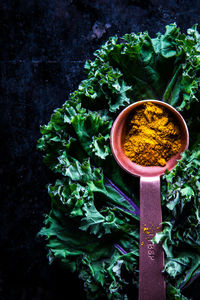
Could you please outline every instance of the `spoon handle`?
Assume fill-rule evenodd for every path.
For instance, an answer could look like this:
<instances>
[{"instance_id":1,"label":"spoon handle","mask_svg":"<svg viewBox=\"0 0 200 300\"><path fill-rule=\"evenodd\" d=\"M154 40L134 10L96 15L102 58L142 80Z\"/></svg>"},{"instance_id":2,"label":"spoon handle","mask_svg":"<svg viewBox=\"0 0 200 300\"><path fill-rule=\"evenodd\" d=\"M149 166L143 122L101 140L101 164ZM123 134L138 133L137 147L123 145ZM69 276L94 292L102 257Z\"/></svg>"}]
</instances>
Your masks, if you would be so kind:
<instances>
[{"instance_id":1,"label":"spoon handle","mask_svg":"<svg viewBox=\"0 0 200 300\"><path fill-rule=\"evenodd\" d=\"M140 246L139 269L139 300L165 300L166 298L165 284L164 277L162 273L164 266L164 253L161 244L153 244L151 240L157 231L158 232L162 230L161 226L162 218L161 202L160 195L160 176L155 177L140 177Z\"/></svg>"}]
</instances>

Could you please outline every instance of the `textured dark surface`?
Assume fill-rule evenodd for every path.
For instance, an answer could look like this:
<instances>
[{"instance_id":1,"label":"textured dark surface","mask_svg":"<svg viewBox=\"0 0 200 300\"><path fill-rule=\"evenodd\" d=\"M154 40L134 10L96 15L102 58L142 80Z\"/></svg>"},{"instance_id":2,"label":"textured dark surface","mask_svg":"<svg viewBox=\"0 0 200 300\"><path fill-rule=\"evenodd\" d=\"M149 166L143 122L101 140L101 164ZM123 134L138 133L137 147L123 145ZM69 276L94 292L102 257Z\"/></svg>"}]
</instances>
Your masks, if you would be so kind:
<instances>
[{"instance_id":1,"label":"textured dark surface","mask_svg":"<svg viewBox=\"0 0 200 300\"><path fill-rule=\"evenodd\" d=\"M166 24L176 22L183 31L194 24L199 22L200 8L199 1L182 1L114 0L110 1L104 0L94 1L90 0L25 0L17 1L5 0L0 3L1 43L0 59L1 69L1 100L0 104L1 118L1 154L0 159L1 189L0 212L0 247L1 251L0 260L0 300L40 300L85 299L82 285L75 275L70 274L56 265L49 266L46 257L45 243L35 236L41 227L45 215L50 210L50 203L45 186L49 182L54 181L54 175L43 166L41 154L36 149L36 143L40 135L40 125L48 122L54 109L61 106L71 92L78 87L79 82L85 78L83 67L85 62L88 58L92 59L92 53L111 36L116 34L120 36L126 33L148 30L152 37L157 31L164 32ZM193 295L193 299L198 299L198 283L196 282L186 293ZM72 291L74 296L68 296Z\"/></svg>"}]
</instances>

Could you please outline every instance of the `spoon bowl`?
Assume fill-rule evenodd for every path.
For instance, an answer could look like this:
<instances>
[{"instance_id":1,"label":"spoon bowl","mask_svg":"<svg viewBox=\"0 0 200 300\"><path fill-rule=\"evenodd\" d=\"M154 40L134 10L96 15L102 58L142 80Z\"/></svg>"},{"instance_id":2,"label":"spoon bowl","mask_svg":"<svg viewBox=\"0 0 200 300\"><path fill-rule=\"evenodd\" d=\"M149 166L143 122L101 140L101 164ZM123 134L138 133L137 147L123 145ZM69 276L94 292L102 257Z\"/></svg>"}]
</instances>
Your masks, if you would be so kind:
<instances>
[{"instance_id":1,"label":"spoon bowl","mask_svg":"<svg viewBox=\"0 0 200 300\"><path fill-rule=\"evenodd\" d=\"M143 100L134 103L125 108L118 116L114 123L112 127L111 134L111 149L116 161L124 170L133 175L138 176L150 177L159 176L164 174L167 169L169 171L174 168L177 162L181 157L181 153L188 148L189 140L189 134L187 126L183 118L179 112L174 108L170 105L164 102L157 100ZM181 134L181 147L178 153L169 160L164 167L156 166L149 166L151 167L142 166L131 161L125 154L122 146L125 138L128 123L133 112L137 108L147 102L151 102L160 105L165 108L170 112L171 112L178 124L180 128Z\"/></svg>"}]
</instances>

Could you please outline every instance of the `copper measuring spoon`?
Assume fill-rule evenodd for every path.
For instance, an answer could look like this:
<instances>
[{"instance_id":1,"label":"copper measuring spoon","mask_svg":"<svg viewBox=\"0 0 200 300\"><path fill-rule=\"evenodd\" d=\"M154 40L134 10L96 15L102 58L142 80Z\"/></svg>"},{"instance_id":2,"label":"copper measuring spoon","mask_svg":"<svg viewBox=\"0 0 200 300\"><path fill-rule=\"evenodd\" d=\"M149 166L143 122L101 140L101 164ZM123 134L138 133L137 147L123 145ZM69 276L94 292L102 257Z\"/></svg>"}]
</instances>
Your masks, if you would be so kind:
<instances>
[{"instance_id":1,"label":"copper measuring spoon","mask_svg":"<svg viewBox=\"0 0 200 300\"><path fill-rule=\"evenodd\" d=\"M161 244L153 244L151 240L156 233L162 230L161 224L162 220L161 199L160 192L160 176L164 174L166 170L170 170L174 168L177 162L177 160L181 158L181 153L188 148L189 142L189 134L187 126L183 118L179 112L170 105L164 102L157 100L143 100L134 103L125 108L118 116L113 124L111 131L111 149L115 159L120 166L123 169L132 175L140 177L140 233L139 266L139 300L162 300L166 299L166 292L164 276L163 276L162 271L164 267L164 253ZM127 125L131 115L135 109L146 102L152 102L166 108L173 116L180 128L182 145L180 151L168 161L164 167L156 166L145 167L131 161L125 154L122 147L123 141L126 135Z\"/></svg>"}]
</instances>

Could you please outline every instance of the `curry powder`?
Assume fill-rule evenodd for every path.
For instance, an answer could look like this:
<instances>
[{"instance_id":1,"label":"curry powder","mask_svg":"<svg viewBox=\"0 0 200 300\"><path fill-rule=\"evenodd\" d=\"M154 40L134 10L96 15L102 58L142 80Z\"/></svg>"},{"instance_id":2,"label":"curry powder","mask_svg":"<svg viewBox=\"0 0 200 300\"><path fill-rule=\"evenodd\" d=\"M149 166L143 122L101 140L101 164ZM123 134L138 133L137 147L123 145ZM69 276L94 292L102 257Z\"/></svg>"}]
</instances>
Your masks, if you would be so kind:
<instances>
[{"instance_id":1,"label":"curry powder","mask_svg":"<svg viewBox=\"0 0 200 300\"><path fill-rule=\"evenodd\" d=\"M169 112L163 107L152 102L147 102L135 109L134 113L129 124L128 129L123 145L123 149L127 157L132 161L140 165L145 166L165 166L167 161L173 156L178 153L181 147L181 138L180 129L173 117L171 113Z\"/></svg>"}]
</instances>

